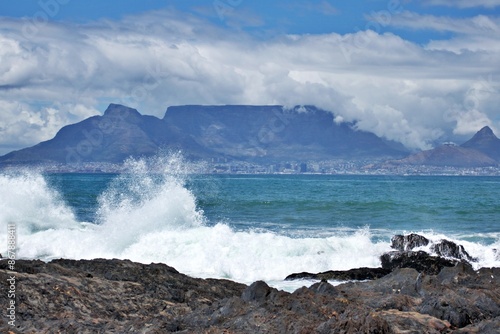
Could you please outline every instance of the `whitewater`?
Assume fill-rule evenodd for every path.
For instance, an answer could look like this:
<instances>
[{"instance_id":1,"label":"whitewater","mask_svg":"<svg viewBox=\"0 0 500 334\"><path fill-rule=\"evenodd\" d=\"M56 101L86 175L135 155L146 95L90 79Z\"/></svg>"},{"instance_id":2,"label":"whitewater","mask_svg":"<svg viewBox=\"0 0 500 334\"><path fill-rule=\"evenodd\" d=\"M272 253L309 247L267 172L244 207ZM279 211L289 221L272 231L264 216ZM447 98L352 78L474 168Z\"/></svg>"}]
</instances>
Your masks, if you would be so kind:
<instances>
[{"instance_id":1,"label":"whitewater","mask_svg":"<svg viewBox=\"0 0 500 334\"><path fill-rule=\"evenodd\" d=\"M496 202L485 204L488 223L472 222L468 229L461 224L435 226L436 222L430 221L428 225L402 223L397 226L396 221L407 220L397 208L402 205L379 199L372 200L374 196L390 196L397 198L400 194L369 194L364 194L356 189L357 194L333 193L327 182L338 187L354 187L363 183L363 187L381 180L296 178L242 177L217 179L196 184L196 169L178 154L144 159L128 159L124 173L112 176L103 189L94 194L96 205L92 206L84 199L79 202L79 206L92 211L87 222L76 213L75 203L71 206L65 198L65 189L55 186L48 175L39 170L22 170L0 173L0 252L5 254L7 247L7 224L15 224L17 233L17 258L39 259L46 261L57 258L81 259L110 258L128 259L142 263L163 262L188 275L205 278L225 278L248 284L257 280L263 280L276 287L291 290L311 282L283 282L287 275L298 272L316 272L380 266L379 256L390 250L390 237L397 233L419 233L432 240L446 238L463 245L470 255L479 259L476 268L500 266L500 259L495 249L500 249L499 211ZM328 203L347 196L365 197L361 205L351 199L338 203L338 209ZM406 180L399 179L389 187L394 191L407 191L400 187ZM244 196L244 201L236 206L227 204L239 196ZM274 194L277 187L285 188L298 183L296 188ZM493 182L492 188L497 188L498 179L490 179L483 182ZM327 215L338 218L341 223L334 223ZM438 211L433 213L436 218L446 215ZM318 193L317 203L309 192ZM82 183L81 187L92 187L92 183ZM359 209L367 206L369 210L363 214ZM198 190L202 184L206 192ZM256 203L253 197L260 197Z\"/></svg>"}]
</instances>

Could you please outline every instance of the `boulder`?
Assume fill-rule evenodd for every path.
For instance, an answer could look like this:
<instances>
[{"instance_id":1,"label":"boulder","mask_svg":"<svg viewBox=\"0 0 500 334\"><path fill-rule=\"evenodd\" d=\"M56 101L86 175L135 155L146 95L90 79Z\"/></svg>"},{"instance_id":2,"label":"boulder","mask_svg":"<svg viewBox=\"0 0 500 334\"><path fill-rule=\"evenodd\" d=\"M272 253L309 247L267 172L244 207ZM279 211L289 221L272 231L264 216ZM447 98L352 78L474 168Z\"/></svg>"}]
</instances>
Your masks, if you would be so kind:
<instances>
[{"instance_id":1,"label":"boulder","mask_svg":"<svg viewBox=\"0 0 500 334\"><path fill-rule=\"evenodd\" d=\"M241 298L244 301L248 302L252 301L261 302L265 301L266 297L271 293L271 288L263 281L257 281L253 283L243 291Z\"/></svg>"}]
</instances>

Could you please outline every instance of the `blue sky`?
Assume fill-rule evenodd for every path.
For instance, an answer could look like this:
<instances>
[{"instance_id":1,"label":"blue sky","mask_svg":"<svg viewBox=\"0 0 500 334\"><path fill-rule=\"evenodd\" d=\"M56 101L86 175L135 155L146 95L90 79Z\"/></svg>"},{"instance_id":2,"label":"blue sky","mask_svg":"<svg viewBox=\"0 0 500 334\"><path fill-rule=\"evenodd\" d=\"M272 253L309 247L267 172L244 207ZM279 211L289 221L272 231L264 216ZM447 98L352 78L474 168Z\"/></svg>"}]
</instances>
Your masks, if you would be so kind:
<instances>
[{"instance_id":1,"label":"blue sky","mask_svg":"<svg viewBox=\"0 0 500 334\"><path fill-rule=\"evenodd\" d=\"M50 139L62 126L102 112L109 103L120 103L135 107L143 113L162 117L168 105L185 104L313 104L334 112L338 121L357 121L357 127L403 143L411 148L425 149L447 140L463 141L482 126L489 125L500 135L499 97L500 63L500 0L432 0L274 1L226 0L184 1L178 0L114 1L40 0L36 1L0 1L0 154Z\"/></svg>"},{"instance_id":2,"label":"blue sky","mask_svg":"<svg viewBox=\"0 0 500 334\"><path fill-rule=\"evenodd\" d=\"M416 12L422 14L460 18L481 15L499 15L498 6L456 7L448 5L439 5L440 1L380 0L328 1L294 1L232 0L183 1L179 0L148 0L140 1L132 0L110 1L89 0L85 1L67 0L52 0L24 1L0 1L0 16L32 19L39 12L45 12L52 20L83 23L103 19L119 20L126 16L157 10L174 8L181 12L209 19L215 24L222 26L235 26L249 32L258 32L264 30L276 33L303 34L322 34L334 32L343 34L366 29L397 33L417 42L427 42L435 36L439 38L443 34L432 30L413 32L406 29L398 29L384 25L387 15L380 22L369 18L370 13L379 12L394 16L403 11ZM246 20L235 22L233 16L240 18L246 16ZM487 3L499 3L494 1L483 1ZM453 1L442 1L442 3L453 3Z\"/></svg>"}]
</instances>

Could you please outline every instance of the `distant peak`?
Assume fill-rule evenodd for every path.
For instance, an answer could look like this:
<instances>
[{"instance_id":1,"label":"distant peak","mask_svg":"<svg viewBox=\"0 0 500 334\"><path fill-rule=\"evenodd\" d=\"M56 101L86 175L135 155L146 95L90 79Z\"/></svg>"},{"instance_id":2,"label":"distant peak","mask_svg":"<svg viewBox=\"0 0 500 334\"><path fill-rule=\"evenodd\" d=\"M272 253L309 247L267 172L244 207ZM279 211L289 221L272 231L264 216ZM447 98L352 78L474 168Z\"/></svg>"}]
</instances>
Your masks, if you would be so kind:
<instances>
[{"instance_id":1,"label":"distant peak","mask_svg":"<svg viewBox=\"0 0 500 334\"><path fill-rule=\"evenodd\" d=\"M482 141L487 140L498 139L495 135L492 130L489 126L485 126L480 130L472 137L471 141Z\"/></svg>"},{"instance_id":2,"label":"distant peak","mask_svg":"<svg viewBox=\"0 0 500 334\"><path fill-rule=\"evenodd\" d=\"M484 135L490 136L494 136L494 134L492 130L489 126L484 126L484 127L476 133L479 135L481 135L486 136Z\"/></svg>"},{"instance_id":3,"label":"distant peak","mask_svg":"<svg viewBox=\"0 0 500 334\"><path fill-rule=\"evenodd\" d=\"M137 116L141 116L141 115L137 110L123 105L117 104L110 104L104 113L104 116L118 116L122 117Z\"/></svg>"}]
</instances>

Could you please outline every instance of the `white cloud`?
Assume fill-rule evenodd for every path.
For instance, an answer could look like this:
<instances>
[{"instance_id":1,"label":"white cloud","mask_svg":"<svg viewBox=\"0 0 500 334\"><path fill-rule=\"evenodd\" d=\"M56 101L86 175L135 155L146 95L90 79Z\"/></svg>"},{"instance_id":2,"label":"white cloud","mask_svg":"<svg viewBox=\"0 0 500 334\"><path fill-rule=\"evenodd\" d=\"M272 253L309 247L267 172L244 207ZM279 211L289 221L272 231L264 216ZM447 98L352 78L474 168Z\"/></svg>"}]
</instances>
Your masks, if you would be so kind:
<instances>
[{"instance_id":1,"label":"white cloud","mask_svg":"<svg viewBox=\"0 0 500 334\"><path fill-rule=\"evenodd\" d=\"M35 108L25 103L19 103L11 101L0 100L0 137L2 140L0 143L0 149L6 152L28 146L46 140L55 135L60 128L69 124L97 114L98 110L81 105L54 105L54 107L41 107Z\"/></svg>"},{"instance_id":2,"label":"white cloud","mask_svg":"<svg viewBox=\"0 0 500 334\"><path fill-rule=\"evenodd\" d=\"M459 18L445 17L430 15L422 15L412 12L405 11L391 19L391 25L396 27L417 30L431 30L444 33L453 33L454 35L450 38L430 41L426 47L427 50L439 50L450 51L455 53L472 52L487 52L491 51L500 52L500 18L482 15L466 18Z\"/></svg>"},{"instance_id":3,"label":"white cloud","mask_svg":"<svg viewBox=\"0 0 500 334\"><path fill-rule=\"evenodd\" d=\"M183 104L281 104L287 106L312 104L334 112L339 120L359 120L358 128L400 141L413 148L428 148L433 141L480 130L462 126L462 118L449 115L470 113L471 88L483 77L489 80L489 89L496 93L482 94L475 89L476 108L493 125L500 125L496 115L499 69L498 65L499 53L496 30L498 22L490 18L481 23L478 18L466 28L459 26L465 22L406 14L415 21L405 25L419 27L426 25L459 33L462 40L437 41L423 47L390 33L379 34L369 30L351 34L291 35L262 41L238 31L218 28L200 19L170 11L157 11L116 21L101 21L83 25L59 24L48 23L39 27L36 39L19 38L24 21L8 20L0 24L0 101L3 153L12 148L19 148L51 138L61 126L98 113L97 109L108 103L122 103L136 108L143 113L162 117L167 106ZM465 42L466 38L478 38L480 34L486 41L480 50ZM453 52L453 47L459 45L461 52ZM394 25L401 24L395 15Z\"/></svg>"},{"instance_id":4,"label":"white cloud","mask_svg":"<svg viewBox=\"0 0 500 334\"><path fill-rule=\"evenodd\" d=\"M489 17L485 15L479 15L467 18L457 18L428 15L423 15L413 12L405 11L397 15L394 15L391 19L391 24L395 26L417 29L433 30L445 32L450 32L466 34L487 34L494 39L496 34L500 32L500 22L498 18Z\"/></svg>"},{"instance_id":5,"label":"white cloud","mask_svg":"<svg viewBox=\"0 0 500 334\"><path fill-rule=\"evenodd\" d=\"M457 125L455 129L454 128L454 133L459 134L469 134L475 132L485 126L492 126L492 123L488 116L481 112L477 110L470 110L464 112L458 113L454 116L456 116Z\"/></svg>"},{"instance_id":6,"label":"white cloud","mask_svg":"<svg viewBox=\"0 0 500 334\"><path fill-rule=\"evenodd\" d=\"M494 8L500 6L500 0L422 0L422 3L430 5L439 5L452 7L465 8L473 8L477 7Z\"/></svg>"}]
</instances>

